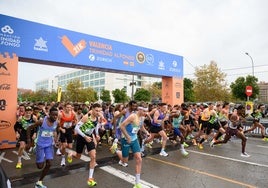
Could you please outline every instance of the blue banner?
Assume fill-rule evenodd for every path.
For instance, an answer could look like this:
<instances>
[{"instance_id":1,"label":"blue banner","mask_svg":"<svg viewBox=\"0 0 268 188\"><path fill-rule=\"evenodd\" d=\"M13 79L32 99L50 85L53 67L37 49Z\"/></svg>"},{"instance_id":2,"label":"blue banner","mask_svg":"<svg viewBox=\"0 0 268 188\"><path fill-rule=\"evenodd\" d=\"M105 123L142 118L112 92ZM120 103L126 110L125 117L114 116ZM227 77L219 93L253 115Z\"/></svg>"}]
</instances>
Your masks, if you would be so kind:
<instances>
[{"instance_id":1,"label":"blue banner","mask_svg":"<svg viewBox=\"0 0 268 188\"><path fill-rule=\"evenodd\" d=\"M142 47L106 39L85 34L68 30L20 19L0 14L0 53L8 52L11 53L16 53L20 60L23 59L44 64L52 64L68 67L76 67L78 68L87 67L105 71L130 72L156 76L166 76L182 78L183 76L183 57Z\"/></svg>"}]
</instances>

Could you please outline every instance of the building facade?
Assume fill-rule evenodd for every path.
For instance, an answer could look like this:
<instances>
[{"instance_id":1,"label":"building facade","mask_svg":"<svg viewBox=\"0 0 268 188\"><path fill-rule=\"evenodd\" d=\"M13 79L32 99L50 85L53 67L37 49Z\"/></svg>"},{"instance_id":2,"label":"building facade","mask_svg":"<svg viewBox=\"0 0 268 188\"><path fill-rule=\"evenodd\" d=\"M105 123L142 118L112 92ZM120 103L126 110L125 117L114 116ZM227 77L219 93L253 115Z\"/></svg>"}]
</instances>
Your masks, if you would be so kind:
<instances>
[{"instance_id":1,"label":"building facade","mask_svg":"<svg viewBox=\"0 0 268 188\"><path fill-rule=\"evenodd\" d=\"M111 94L113 90L118 89L126 89L127 94L130 98L134 95L137 90L147 85L151 85L155 82L160 82L161 78L148 77L144 76L137 75L123 74L107 72L96 71L81 69L74 70L64 73L57 75L53 78L44 79L36 82L35 85L36 91L44 89L48 91L57 91L57 87L61 87L64 92L69 82L73 80L78 79L83 83L83 87L86 88L90 87L94 89L99 95L102 90L109 90Z\"/></svg>"}]
</instances>

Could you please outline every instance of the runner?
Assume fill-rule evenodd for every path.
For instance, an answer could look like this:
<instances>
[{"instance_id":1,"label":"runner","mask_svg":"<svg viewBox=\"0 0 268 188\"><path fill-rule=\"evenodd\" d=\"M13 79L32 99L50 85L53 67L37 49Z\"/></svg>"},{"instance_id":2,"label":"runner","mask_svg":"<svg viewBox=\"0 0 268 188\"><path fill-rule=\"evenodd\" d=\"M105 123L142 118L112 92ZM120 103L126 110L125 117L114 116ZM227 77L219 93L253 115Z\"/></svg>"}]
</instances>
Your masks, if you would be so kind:
<instances>
[{"instance_id":1,"label":"runner","mask_svg":"<svg viewBox=\"0 0 268 188\"><path fill-rule=\"evenodd\" d=\"M44 178L47 174L51 166L54 154L54 148L53 144L57 141L57 136L56 132L57 126L58 108L52 107L49 112L49 116L47 116L43 119L41 119L37 122L29 127L28 126L27 133L27 148L30 148L31 132L31 131L37 127L38 127L37 139L36 148L36 164L38 169L43 169L40 176L39 180L35 183L35 188L47 188L43 183Z\"/></svg>"},{"instance_id":2,"label":"runner","mask_svg":"<svg viewBox=\"0 0 268 188\"><path fill-rule=\"evenodd\" d=\"M167 136L164 130L164 122L169 119L168 115L166 115L167 108L167 104L165 103L160 103L159 105L159 109L154 112L152 124L150 132L150 134L149 138L144 142L147 143L151 142L154 138L156 136L159 134L162 138L162 146L161 150L159 154L162 156L167 157L168 155L169 154L165 152L165 149L167 140Z\"/></svg>"},{"instance_id":3,"label":"runner","mask_svg":"<svg viewBox=\"0 0 268 188\"><path fill-rule=\"evenodd\" d=\"M122 153L124 162L128 161L129 153L129 149L131 148L133 154L135 159L135 171L136 175L134 188L141 188L140 179L142 163L142 159L140 149L140 145L138 140L138 136L137 134L140 129L146 133L147 134L149 134L147 130L144 127L144 118L145 112L149 110L148 109L143 107L144 106L139 106L137 112L131 114L121 123L120 127L123 134L122 137L121 141L122 145Z\"/></svg>"},{"instance_id":4,"label":"runner","mask_svg":"<svg viewBox=\"0 0 268 188\"><path fill-rule=\"evenodd\" d=\"M14 127L16 134L16 138L19 142L18 157L18 161L16 165L16 169L21 169L22 167L22 155L25 154L26 154L27 157L29 157L25 150L26 144L31 144L32 147L33 145L33 141L36 137L36 130L33 130L31 133L31 139L29 140L27 140L27 128L34 123L37 122L37 117L33 115L33 111L31 106L26 106L25 109L25 113L24 115L19 117ZM29 141L30 143L27 142Z\"/></svg>"},{"instance_id":5,"label":"runner","mask_svg":"<svg viewBox=\"0 0 268 188\"><path fill-rule=\"evenodd\" d=\"M73 127L77 122L76 114L75 113L72 108L72 104L70 103L66 103L62 112L59 113L58 122L59 120L60 142L61 142L60 147L60 151L62 158L61 162L61 166L65 166L66 165L65 160L66 148L72 149L73 147Z\"/></svg>"},{"instance_id":6,"label":"runner","mask_svg":"<svg viewBox=\"0 0 268 188\"><path fill-rule=\"evenodd\" d=\"M88 186L92 187L97 185L97 183L94 179L93 177L94 171L96 164L96 151L97 139L99 139L98 126L98 121L101 111L101 105L97 103L96 103L92 105L92 110L91 108L90 114L88 113L79 121L75 127L75 131L76 131L78 135L77 134L76 152L70 152L68 155L68 162L71 163L72 161L72 157L74 157L80 159L84 148L84 146L86 146L90 160L91 158L89 165L89 174L87 182Z\"/></svg>"},{"instance_id":7,"label":"runner","mask_svg":"<svg viewBox=\"0 0 268 188\"><path fill-rule=\"evenodd\" d=\"M266 135L265 134L265 128L260 122L261 119L265 117L264 111L265 109L265 105L261 104L260 104L256 110L250 115L254 118L252 127L247 130L244 131L244 135L245 134L254 130L257 128L259 128L261 131L262 140L264 141L268 141L268 139Z\"/></svg>"},{"instance_id":8,"label":"runner","mask_svg":"<svg viewBox=\"0 0 268 188\"><path fill-rule=\"evenodd\" d=\"M229 121L228 122L228 126L226 132L226 136L225 134L224 140L217 140L212 144L214 145L223 143L227 143L230 140L231 136L235 136L234 135L241 139L242 146L242 150L241 157L251 157L245 152L246 142L247 140L245 136L239 129L241 125L241 121L239 120L239 116L235 113L234 112L231 116Z\"/></svg>"}]
</instances>

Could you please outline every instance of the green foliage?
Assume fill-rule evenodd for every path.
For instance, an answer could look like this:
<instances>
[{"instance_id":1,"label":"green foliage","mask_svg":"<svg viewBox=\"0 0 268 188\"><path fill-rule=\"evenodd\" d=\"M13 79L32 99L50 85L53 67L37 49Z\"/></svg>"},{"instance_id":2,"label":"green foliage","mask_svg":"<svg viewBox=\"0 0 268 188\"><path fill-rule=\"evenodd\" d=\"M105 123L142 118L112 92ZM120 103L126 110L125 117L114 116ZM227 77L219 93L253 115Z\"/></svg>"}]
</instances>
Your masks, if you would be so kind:
<instances>
[{"instance_id":1,"label":"green foliage","mask_svg":"<svg viewBox=\"0 0 268 188\"><path fill-rule=\"evenodd\" d=\"M144 88L148 90L151 95L151 99L160 99L162 96L162 82L155 82L151 85L148 85Z\"/></svg>"},{"instance_id":2,"label":"green foliage","mask_svg":"<svg viewBox=\"0 0 268 188\"><path fill-rule=\"evenodd\" d=\"M236 82L232 82L230 86L231 90L231 92L234 98L238 100L247 100L247 97L245 92L246 88L246 86L252 86L252 90L253 90L252 96L249 97L253 99L254 100L259 94L259 88L258 83L257 85L258 79L256 77L249 75L245 78L243 77L239 77L234 81Z\"/></svg>"},{"instance_id":3,"label":"green foliage","mask_svg":"<svg viewBox=\"0 0 268 188\"><path fill-rule=\"evenodd\" d=\"M195 101L194 95L193 84L192 80L188 79L189 78L184 78L184 102L191 102Z\"/></svg>"},{"instance_id":4,"label":"green foliage","mask_svg":"<svg viewBox=\"0 0 268 188\"><path fill-rule=\"evenodd\" d=\"M147 102L151 101L151 95L150 91L147 90L143 88L142 88L137 91L136 92L134 95L134 100L138 101L142 101Z\"/></svg>"},{"instance_id":5,"label":"green foliage","mask_svg":"<svg viewBox=\"0 0 268 188\"><path fill-rule=\"evenodd\" d=\"M114 98L114 102L117 103L124 103L128 101L129 99L129 97L128 97L124 88L123 87L120 91L120 89L116 89L112 91L112 94Z\"/></svg>"},{"instance_id":6,"label":"green foliage","mask_svg":"<svg viewBox=\"0 0 268 188\"><path fill-rule=\"evenodd\" d=\"M220 101L230 99L230 95L225 78L226 78L226 74L222 72L221 71L217 66L217 62L211 61L209 65L205 65L200 67L201 68L196 68L195 74L196 78L193 82L195 95L197 101Z\"/></svg>"},{"instance_id":7,"label":"green foliage","mask_svg":"<svg viewBox=\"0 0 268 188\"><path fill-rule=\"evenodd\" d=\"M100 99L104 102L111 102L111 100L110 91L108 90L102 90L101 92Z\"/></svg>"}]
</instances>

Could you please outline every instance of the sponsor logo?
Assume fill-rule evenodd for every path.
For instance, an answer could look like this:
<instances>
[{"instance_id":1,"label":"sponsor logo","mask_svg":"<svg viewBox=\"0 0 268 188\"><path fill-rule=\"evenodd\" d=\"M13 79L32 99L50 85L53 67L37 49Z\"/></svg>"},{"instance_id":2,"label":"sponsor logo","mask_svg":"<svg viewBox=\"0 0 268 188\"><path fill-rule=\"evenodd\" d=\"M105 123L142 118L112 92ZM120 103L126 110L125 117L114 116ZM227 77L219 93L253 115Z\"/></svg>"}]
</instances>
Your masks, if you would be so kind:
<instances>
[{"instance_id":1,"label":"sponsor logo","mask_svg":"<svg viewBox=\"0 0 268 188\"><path fill-rule=\"evenodd\" d=\"M0 63L0 69L2 69L2 68L6 70L8 70L6 66L6 63L8 62L3 62L5 63Z\"/></svg>"},{"instance_id":2,"label":"sponsor logo","mask_svg":"<svg viewBox=\"0 0 268 188\"><path fill-rule=\"evenodd\" d=\"M95 61L95 55L94 54L90 54L89 57L90 62L91 61Z\"/></svg>"},{"instance_id":3,"label":"sponsor logo","mask_svg":"<svg viewBox=\"0 0 268 188\"><path fill-rule=\"evenodd\" d=\"M75 57L86 48L86 42L85 40L81 40L76 44L74 45L67 36L64 35L61 39L61 42L70 53L73 57Z\"/></svg>"},{"instance_id":4,"label":"sponsor logo","mask_svg":"<svg viewBox=\"0 0 268 188\"><path fill-rule=\"evenodd\" d=\"M138 52L136 55L136 60L139 61L137 62L141 64L145 62L145 54L142 52Z\"/></svg>"},{"instance_id":5,"label":"sponsor logo","mask_svg":"<svg viewBox=\"0 0 268 188\"><path fill-rule=\"evenodd\" d=\"M5 26L1 28L1 31L4 33L13 34L14 32L14 31L9 25L5 25Z\"/></svg>"},{"instance_id":6,"label":"sponsor logo","mask_svg":"<svg viewBox=\"0 0 268 188\"><path fill-rule=\"evenodd\" d=\"M8 46L13 47L18 47L16 48L20 47L20 41L21 43L20 36L13 35L15 31L13 30L11 26L7 25L6 25L2 27L1 26L0 41L0 45Z\"/></svg>"},{"instance_id":7,"label":"sponsor logo","mask_svg":"<svg viewBox=\"0 0 268 188\"><path fill-rule=\"evenodd\" d=\"M163 70L165 70L165 63L161 60L160 60L158 65L158 69Z\"/></svg>"},{"instance_id":8,"label":"sponsor logo","mask_svg":"<svg viewBox=\"0 0 268 188\"><path fill-rule=\"evenodd\" d=\"M5 110L7 105L6 104L6 100L2 99L0 101L0 111L4 111Z\"/></svg>"},{"instance_id":9,"label":"sponsor logo","mask_svg":"<svg viewBox=\"0 0 268 188\"><path fill-rule=\"evenodd\" d=\"M10 127L11 125L12 124L8 121L2 120L0 120L0 129L5 129Z\"/></svg>"},{"instance_id":10,"label":"sponsor logo","mask_svg":"<svg viewBox=\"0 0 268 188\"><path fill-rule=\"evenodd\" d=\"M169 71L172 72L177 72L178 73L182 71L178 68L178 64L177 61L174 60L172 63L172 67L169 68Z\"/></svg>"},{"instance_id":11,"label":"sponsor logo","mask_svg":"<svg viewBox=\"0 0 268 188\"><path fill-rule=\"evenodd\" d=\"M36 43L35 41L34 48L34 50L41 51L49 52L48 51L48 49L46 43L48 42L46 41L41 37L39 39L35 39Z\"/></svg>"},{"instance_id":12,"label":"sponsor logo","mask_svg":"<svg viewBox=\"0 0 268 188\"><path fill-rule=\"evenodd\" d=\"M146 54L146 59L147 65L152 66L153 66L154 62L154 56L152 54L148 54L147 56Z\"/></svg>"},{"instance_id":13,"label":"sponsor logo","mask_svg":"<svg viewBox=\"0 0 268 188\"><path fill-rule=\"evenodd\" d=\"M11 86L11 84L4 83L6 84L0 84L0 90L10 90Z\"/></svg>"}]
</instances>

